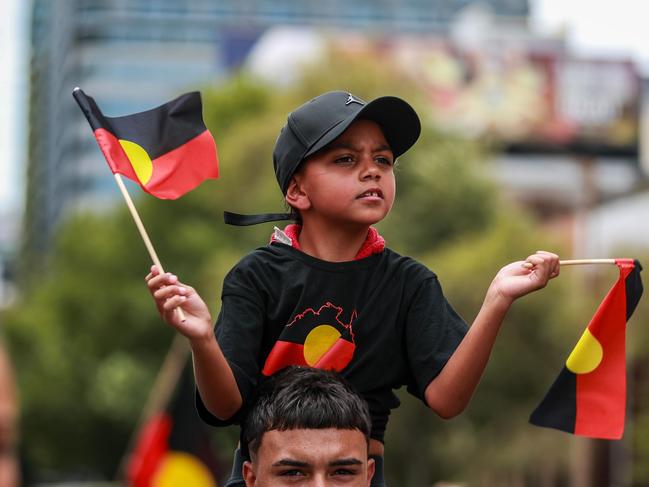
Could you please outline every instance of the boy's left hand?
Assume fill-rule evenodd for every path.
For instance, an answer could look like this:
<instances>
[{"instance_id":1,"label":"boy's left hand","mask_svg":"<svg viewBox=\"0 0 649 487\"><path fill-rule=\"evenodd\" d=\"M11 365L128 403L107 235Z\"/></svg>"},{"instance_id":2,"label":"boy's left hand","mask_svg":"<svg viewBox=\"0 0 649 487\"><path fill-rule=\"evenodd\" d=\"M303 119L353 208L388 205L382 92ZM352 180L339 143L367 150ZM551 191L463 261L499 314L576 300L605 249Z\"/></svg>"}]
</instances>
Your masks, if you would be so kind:
<instances>
[{"instance_id":1,"label":"boy's left hand","mask_svg":"<svg viewBox=\"0 0 649 487\"><path fill-rule=\"evenodd\" d=\"M512 301L531 292L542 288L546 286L549 280L558 276L560 271L559 257L556 254L544 251L537 251L535 254L531 255L524 261L520 261L509 264L504 267L498 272L491 285L491 290L500 296Z\"/></svg>"}]
</instances>

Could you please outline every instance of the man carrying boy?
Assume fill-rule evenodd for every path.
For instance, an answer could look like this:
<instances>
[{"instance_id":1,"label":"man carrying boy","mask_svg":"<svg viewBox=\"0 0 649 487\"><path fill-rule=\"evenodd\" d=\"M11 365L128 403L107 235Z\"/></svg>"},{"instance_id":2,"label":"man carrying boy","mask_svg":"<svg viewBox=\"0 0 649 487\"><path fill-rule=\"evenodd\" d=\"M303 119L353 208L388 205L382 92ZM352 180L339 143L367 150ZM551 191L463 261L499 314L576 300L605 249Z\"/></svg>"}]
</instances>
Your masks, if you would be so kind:
<instances>
[{"instance_id":1,"label":"man carrying boy","mask_svg":"<svg viewBox=\"0 0 649 487\"><path fill-rule=\"evenodd\" d=\"M482 375L504 316L515 299L540 288L559 273L559 259L554 253L540 252L502 268L490 284L482 307L469 329L445 299L436 275L423 265L386 247L373 225L387 216L395 199L394 161L414 144L420 134L420 121L408 103L396 97L382 97L367 103L345 92L328 92L293 110L274 147L274 165L278 182L299 224L276 230L271 243L248 254L226 275L215 336L208 308L194 290L170 274L159 275L154 267L146 279L162 317L189 339L193 354L199 414L213 425L242 422L261 380L289 365L302 365L339 371L368 403L372 424L369 454L383 457L383 438L390 411L400 404L392 390L404 386L440 416L448 419L460 413L467 405ZM227 215L234 224L260 223L283 215ZM175 308L182 307L188 319L181 322Z\"/></svg>"},{"instance_id":2,"label":"man carrying boy","mask_svg":"<svg viewBox=\"0 0 649 487\"><path fill-rule=\"evenodd\" d=\"M287 367L264 384L246 419L244 429L244 444L250 452L250 461L244 462L242 474L247 487L280 486L284 485L317 486L344 485L358 487L368 487L374 471L374 460L368 457L368 449L371 424L366 403L336 373L313 368Z\"/></svg>"}]
</instances>

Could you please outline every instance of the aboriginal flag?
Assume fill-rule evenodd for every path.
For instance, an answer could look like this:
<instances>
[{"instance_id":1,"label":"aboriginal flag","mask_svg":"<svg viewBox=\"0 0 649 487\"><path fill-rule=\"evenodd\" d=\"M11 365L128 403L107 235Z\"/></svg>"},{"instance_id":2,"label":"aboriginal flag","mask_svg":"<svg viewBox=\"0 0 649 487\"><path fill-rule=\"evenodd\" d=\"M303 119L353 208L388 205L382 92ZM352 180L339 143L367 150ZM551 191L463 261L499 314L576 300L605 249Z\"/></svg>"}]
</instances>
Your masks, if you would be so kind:
<instances>
[{"instance_id":1,"label":"aboriginal flag","mask_svg":"<svg viewBox=\"0 0 649 487\"><path fill-rule=\"evenodd\" d=\"M165 104L151 110L114 118L104 116L92 97L88 96L79 88L75 88L73 95L88 120L100 148L112 172L120 174L138 183L143 190L161 199L176 199L197 186L205 179L218 177L218 161L215 143L211 134L203 123L201 98L198 92L187 93Z\"/></svg>"},{"instance_id":2,"label":"aboriginal flag","mask_svg":"<svg viewBox=\"0 0 649 487\"><path fill-rule=\"evenodd\" d=\"M217 487L216 477L217 467L216 456L210 444L209 427L201 421L194 407L194 384L190 367L185 367L169 406L163 411L152 416L139 431L135 446L129 457L126 470L128 485L132 487L157 487L178 486Z\"/></svg>"},{"instance_id":3,"label":"aboriginal flag","mask_svg":"<svg viewBox=\"0 0 649 487\"><path fill-rule=\"evenodd\" d=\"M626 374L625 333L626 323L634 311L643 291L640 275L641 267L637 260L627 259L615 259L619 270L619 277L600 305L590 323L567 360L565 365L543 400L531 415L530 422L538 426L554 428L581 436L605 439L619 439L623 436L626 404Z\"/></svg>"},{"instance_id":4,"label":"aboriginal flag","mask_svg":"<svg viewBox=\"0 0 649 487\"><path fill-rule=\"evenodd\" d=\"M340 371L344 369L352 359L355 349L354 337L352 325L357 313L353 311L348 324L342 321L343 308L328 302L316 310L310 308L297 315L290 323L286 325L268 356L262 371L265 376L270 376L289 365L308 366L322 369Z\"/></svg>"}]
</instances>

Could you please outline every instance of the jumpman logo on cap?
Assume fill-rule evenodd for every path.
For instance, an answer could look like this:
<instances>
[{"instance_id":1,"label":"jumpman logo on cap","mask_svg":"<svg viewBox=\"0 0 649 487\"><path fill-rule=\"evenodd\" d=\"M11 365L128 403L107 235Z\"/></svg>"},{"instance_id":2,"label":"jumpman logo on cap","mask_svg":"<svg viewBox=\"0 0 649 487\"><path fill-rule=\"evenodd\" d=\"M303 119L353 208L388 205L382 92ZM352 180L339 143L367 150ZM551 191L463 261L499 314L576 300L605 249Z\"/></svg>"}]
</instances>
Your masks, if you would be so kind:
<instances>
[{"instance_id":1,"label":"jumpman logo on cap","mask_svg":"<svg viewBox=\"0 0 649 487\"><path fill-rule=\"evenodd\" d=\"M348 93L348 97L346 101L345 105L348 105L352 103L358 103L362 105L366 104L361 100L355 97L350 93Z\"/></svg>"}]
</instances>

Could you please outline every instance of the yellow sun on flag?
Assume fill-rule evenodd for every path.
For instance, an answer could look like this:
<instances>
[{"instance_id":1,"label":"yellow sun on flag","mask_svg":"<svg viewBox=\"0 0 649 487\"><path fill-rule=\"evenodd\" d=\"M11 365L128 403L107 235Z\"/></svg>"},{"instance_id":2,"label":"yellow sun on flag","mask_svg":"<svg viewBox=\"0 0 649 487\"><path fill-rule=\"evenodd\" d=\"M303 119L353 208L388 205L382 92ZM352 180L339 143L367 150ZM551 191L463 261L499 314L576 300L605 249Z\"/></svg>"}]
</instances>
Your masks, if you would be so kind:
<instances>
[{"instance_id":1,"label":"yellow sun on flag","mask_svg":"<svg viewBox=\"0 0 649 487\"><path fill-rule=\"evenodd\" d=\"M141 184L145 185L151 178L153 170L152 162L150 157L143 147L131 141L119 139L119 143L126 154Z\"/></svg>"},{"instance_id":2,"label":"yellow sun on flag","mask_svg":"<svg viewBox=\"0 0 649 487\"><path fill-rule=\"evenodd\" d=\"M586 329L575 347L566 361L566 365L569 370L578 374L585 374L591 372L597 368L601 361L603 356L603 350L602 346L595 336L587 329Z\"/></svg>"}]
</instances>

